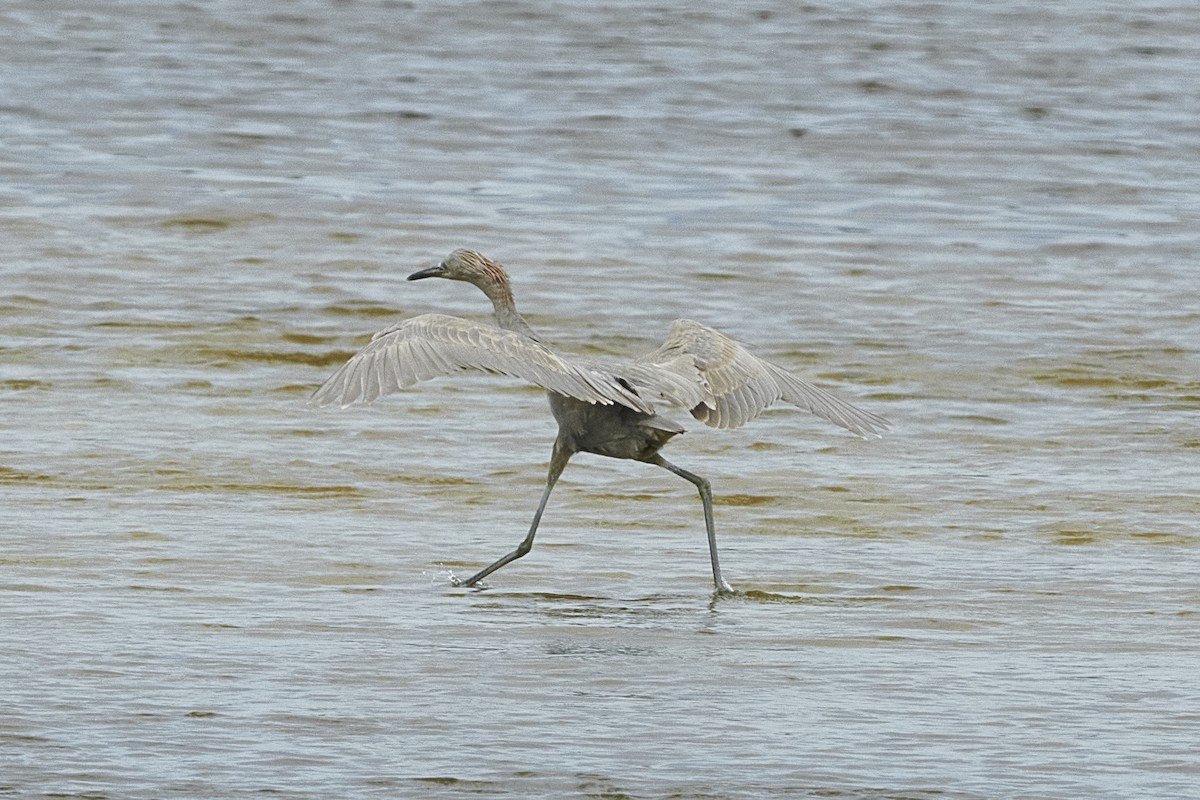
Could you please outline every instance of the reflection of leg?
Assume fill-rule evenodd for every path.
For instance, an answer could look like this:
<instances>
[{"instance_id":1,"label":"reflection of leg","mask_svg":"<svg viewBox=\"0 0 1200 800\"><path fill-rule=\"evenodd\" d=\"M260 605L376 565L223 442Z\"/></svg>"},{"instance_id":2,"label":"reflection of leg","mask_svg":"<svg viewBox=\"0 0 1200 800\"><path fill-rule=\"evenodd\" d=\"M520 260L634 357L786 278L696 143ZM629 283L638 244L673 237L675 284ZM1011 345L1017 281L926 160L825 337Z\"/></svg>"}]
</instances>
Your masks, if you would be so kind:
<instances>
[{"instance_id":1,"label":"reflection of leg","mask_svg":"<svg viewBox=\"0 0 1200 800\"><path fill-rule=\"evenodd\" d=\"M703 505L715 586L719 593L734 593L732 587L723 579L720 568L717 549L712 502L711 488L709 482L704 478L674 465L657 454L647 461L665 468L695 485L699 492Z\"/></svg>"},{"instance_id":2,"label":"reflection of leg","mask_svg":"<svg viewBox=\"0 0 1200 800\"><path fill-rule=\"evenodd\" d=\"M569 452L556 441L547 478L547 483L527 535L514 551L506 555L460 584L468 587L473 586L480 580L509 563L527 554L531 549L539 523L553 488L571 456Z\"/></svg>"}]
</instances>

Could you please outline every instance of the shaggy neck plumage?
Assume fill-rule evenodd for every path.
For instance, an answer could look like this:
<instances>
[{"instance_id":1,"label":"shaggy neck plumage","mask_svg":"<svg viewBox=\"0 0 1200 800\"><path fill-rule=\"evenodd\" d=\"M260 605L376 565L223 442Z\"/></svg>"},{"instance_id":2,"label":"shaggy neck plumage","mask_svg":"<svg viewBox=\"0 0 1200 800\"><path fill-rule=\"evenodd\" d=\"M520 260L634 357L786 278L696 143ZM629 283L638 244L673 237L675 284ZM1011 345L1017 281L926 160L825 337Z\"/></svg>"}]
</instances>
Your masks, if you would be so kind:
<instances>
[{"instance_id":1,"label":"shaggy neck plumage","mask_svg":"<svg viewBox=\"0 0 1200 800\"><path fill-rule=\"evenodd\" d=\"M494 307L497 324L503 329L517 332L535 339L537 338L533 331L517 310L512 292L506 275L499 267L491 266L486 270L484 279L472 282L491 300Z\"/></svg>"}]
</instances>

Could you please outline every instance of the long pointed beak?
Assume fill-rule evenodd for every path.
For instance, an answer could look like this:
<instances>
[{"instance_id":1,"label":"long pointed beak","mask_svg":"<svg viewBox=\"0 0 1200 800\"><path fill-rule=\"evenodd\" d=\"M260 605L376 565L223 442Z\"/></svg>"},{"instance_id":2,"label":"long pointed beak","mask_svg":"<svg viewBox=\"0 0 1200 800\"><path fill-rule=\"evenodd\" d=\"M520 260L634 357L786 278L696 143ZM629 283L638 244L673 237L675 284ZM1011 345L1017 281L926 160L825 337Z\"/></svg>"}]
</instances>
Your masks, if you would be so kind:
<instances>
[{"instance_id":1,"label":"long pointed beak","mask_svg":"<svg viewBox=\"0 0 1200 800\"><path fill-rule=\"evenodd\" d=\"M442 275L444 270L440 264L439 265L415 272L406 278L410 281L433 277L438 277Z\"/></svg>"}]
</instances>

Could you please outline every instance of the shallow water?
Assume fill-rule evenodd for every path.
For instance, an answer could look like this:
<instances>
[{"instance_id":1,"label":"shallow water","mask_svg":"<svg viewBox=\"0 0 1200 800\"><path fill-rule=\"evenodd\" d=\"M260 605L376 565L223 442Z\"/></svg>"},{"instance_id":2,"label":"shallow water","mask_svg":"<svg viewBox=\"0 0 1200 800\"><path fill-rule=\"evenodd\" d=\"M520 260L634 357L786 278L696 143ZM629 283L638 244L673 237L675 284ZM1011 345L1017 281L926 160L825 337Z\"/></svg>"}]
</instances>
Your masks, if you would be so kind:
<instances>
[{"instance_id":1,"label":"shallow water","mask_svg":"<svg viewBox=\"0 0 1200 800\"><path fill-rule=\"evenodd\" d=\"M1187 4L968 4L702 5L336 2L55 4L16 0L0 11L7 53L0 65L0 697L0 795L23 797L508 797L1171 798L1199 796L1200 681L1197 483L1200 313L1195 306L1200 19ZM466 285L401 280L459 246L475 246L509 266L523 310L551 342L580 353L631 354L653 347L676 316L698 318L895 423L891 437L869 443L782 407L736 433L690 427L668 456L713 481L724 570L742 596L713 599L699 502L688 484L645 465L578 456L555 491L534 551L473 593L450 583L510 550L522 536L540 492L554 430L540 392L504 379L468 375L428 383L365 409L313 411L305 397L375 330L404 315L431 311L484 316L487 302Z\"/></svg>"}]
</instances>

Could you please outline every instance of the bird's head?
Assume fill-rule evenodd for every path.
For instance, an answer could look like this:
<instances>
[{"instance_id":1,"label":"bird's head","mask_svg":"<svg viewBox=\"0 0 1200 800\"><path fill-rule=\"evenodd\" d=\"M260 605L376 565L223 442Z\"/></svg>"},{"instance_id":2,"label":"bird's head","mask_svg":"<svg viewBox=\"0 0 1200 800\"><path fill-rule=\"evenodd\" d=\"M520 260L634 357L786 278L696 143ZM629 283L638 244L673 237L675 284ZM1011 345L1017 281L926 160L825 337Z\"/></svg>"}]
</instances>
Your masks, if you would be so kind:
<instances>
[{"instance_id":1,"label":"bird's head","mask_svg":"<svg viewBox=\"0 0 1200 800\"><path fill-rule=\"evenodd\" d=\"M414 273L408 276L407 280L416 280L433 277L464 281L471 283L486 291L486 287L498 285L506 286L509 278L501 266L476 251L467 249L457 249L437 265Z\"/></svg>"}]
</instances>

